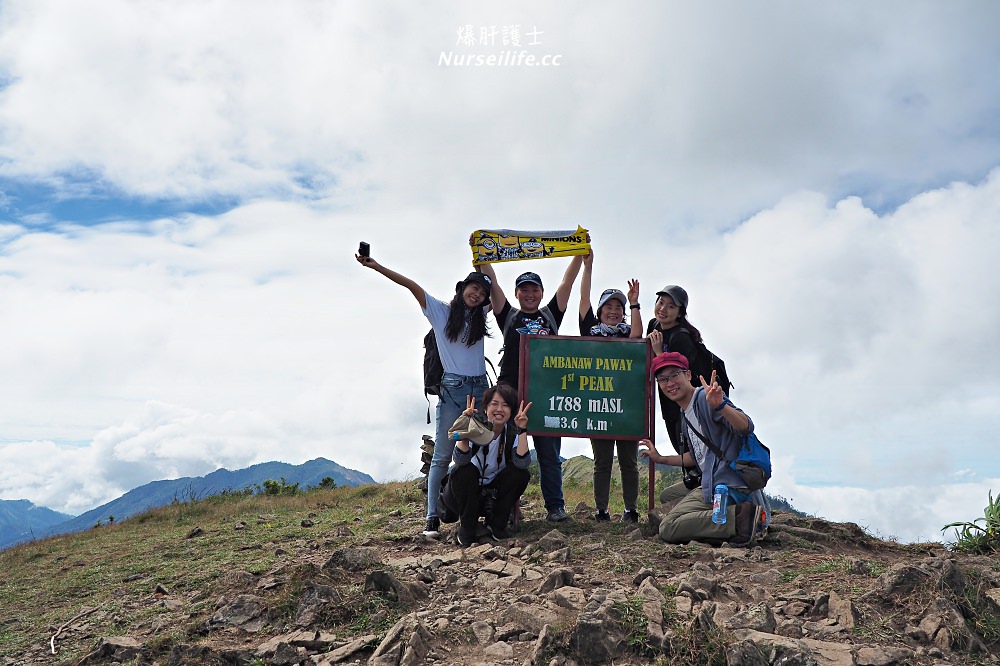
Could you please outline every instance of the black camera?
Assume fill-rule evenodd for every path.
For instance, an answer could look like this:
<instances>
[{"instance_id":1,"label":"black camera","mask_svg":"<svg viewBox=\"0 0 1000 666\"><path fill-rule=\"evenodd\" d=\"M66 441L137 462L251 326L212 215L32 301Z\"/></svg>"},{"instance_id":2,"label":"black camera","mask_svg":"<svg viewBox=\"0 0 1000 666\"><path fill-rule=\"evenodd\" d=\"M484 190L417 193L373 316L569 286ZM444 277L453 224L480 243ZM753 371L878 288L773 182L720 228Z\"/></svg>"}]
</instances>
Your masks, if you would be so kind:
<instances>
[{"instance_id":1,"label":"black camera","mask_svg":"<svg viewBox=\"0 0 1000 666\"><path fill-rule=\"evenodd\" d=\"M362 257L370 257L370 247L369 243L362 241L359 245L358 254Z\"/></svg>"},{"instance_id":2,"label":"black camera","mask_svg":"<svg viewBox=\"0 0 1000 666\"><path fill-rule=\"evenodd\" d=\"M702 477L701 473L696 469L685 469L683 480L684 486L689 490L697 488L701 485Z\"/></svg>"}]
</instances>

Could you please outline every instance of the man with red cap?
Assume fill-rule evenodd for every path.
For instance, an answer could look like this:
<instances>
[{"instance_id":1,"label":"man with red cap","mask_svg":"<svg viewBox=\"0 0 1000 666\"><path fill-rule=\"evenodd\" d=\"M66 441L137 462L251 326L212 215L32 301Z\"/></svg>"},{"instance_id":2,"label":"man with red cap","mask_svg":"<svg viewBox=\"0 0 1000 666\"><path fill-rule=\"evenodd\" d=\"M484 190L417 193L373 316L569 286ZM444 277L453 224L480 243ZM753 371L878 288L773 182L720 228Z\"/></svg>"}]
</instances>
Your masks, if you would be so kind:
<instances>
[{"instance_id":1,"label":"man with red cap","mask_svg":"<svg viewBox=\"0 0 1000 666\"><path fill-rule=\"evenodd\" d=\"M761 514L760 504L767 502L759 491L751 494L742 477L726 461L735 458L742 444L742 435L752 432L754 426L750 418L733 404L718 385L714 371L709 381L700 376L701 386L696 388L692 385L688 359L678 352L664 352L655 357L651 365L651 373L663 394L678 405L682 414L682 446L680 455L661 455L650 440L640 440L639 444L648 447L639 453L654 463L690 467L697 465L702 474L701 485L691 490L663 517L659 529L660 538L669 543L686 543L693 540L716 544L728 542L733 545L750 546L756 538ZM725 523L717 524L712 521L714 488L719 483L729 487L730 500ZM713 447L722 453L725 459L716 456Z\"/></svg>"}]
</instances>

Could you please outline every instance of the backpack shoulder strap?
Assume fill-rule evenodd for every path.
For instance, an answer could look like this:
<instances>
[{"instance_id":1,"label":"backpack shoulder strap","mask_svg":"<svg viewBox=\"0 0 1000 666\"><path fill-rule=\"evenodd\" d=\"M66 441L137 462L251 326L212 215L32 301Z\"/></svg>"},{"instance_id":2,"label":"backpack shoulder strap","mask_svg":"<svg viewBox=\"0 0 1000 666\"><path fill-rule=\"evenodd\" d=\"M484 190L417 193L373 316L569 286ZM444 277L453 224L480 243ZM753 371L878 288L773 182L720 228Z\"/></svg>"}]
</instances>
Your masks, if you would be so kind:
<instances>
[{"instance_id":1,"label":"backpack shoulder strap","mask_svg":"<svg viewBox=\"0 0 1000 666\"><path fill-rule=\"evenodd\" d=\"M496 368L492 362L489 358L484 356L485 363L489 365L489 368L493 371L493 375L491 378L488 372L487 374L487 378L490 387L495 386L497 381L498 375Z\"/></svg>"},{"instance_id":2,"label":"backpack shoulder strap","mask_svg":"<svg viewBox=\"0 0 1000 666\"><path fill-rule=\"evenodd\" d=\"M559 327L555 319L555 317L548 306L543 306L539 311L543 316L546 321L549 325L553 332L553 334L558 334Z\"/></svg>"},{"instance_id":3,"label":"backpack shoulder strap","mask_svg":"<svg viewBox=\"0 0 1000 666\"><path fill-rule=\"evenodd\" d=\"M521 311L519 309L512 307L507 319L504 324L502 330L502 338L505 339L507 334L515 319L520 316Z\"/></svg>"}]
</instances>

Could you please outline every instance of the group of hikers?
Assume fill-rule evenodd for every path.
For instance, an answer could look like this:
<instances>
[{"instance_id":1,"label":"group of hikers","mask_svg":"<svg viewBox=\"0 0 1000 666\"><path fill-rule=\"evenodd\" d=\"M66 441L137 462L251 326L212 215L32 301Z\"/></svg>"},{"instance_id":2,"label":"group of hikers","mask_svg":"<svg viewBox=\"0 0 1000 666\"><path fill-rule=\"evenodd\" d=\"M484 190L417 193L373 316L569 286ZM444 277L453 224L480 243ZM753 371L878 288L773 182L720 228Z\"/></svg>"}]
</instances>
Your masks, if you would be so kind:
<instances>
[{"instance_id":1,"label":"group of hikers","mask_svg":"<svg viewBox=\"0 0 1000 666\"><path fill-rule=\"evenodd\" d=\"M752 492L728 462L736 457L744 435L753 431L754 422L727 397L714 373L692 373L702 334L687 318L688 294L683 288L671 284L657 292L652 317L643 336L638 280L628 280L626 293L612 287L601 292L595 312L590 295L594 256L592 248L587 255L573 255L551 300L544 302L544 286L538 274L528 271L516 276L513 295L517 306L509 302L490 263L482 264L456 285L454 296L447 302L431 296L417 282L380 264L372 256L356 254L357 261L412 292L434 332L443 372L437 399L434 450L428 476L426 524L422 534L437 538L442 523L458 522L455 539L463 547L484 538L507 539L512 514L529 482L530 455L526 430L531 404L518 399L520 335L557 335L569 303L572 287L580 272L579 335L646 339L654 354L648 380L656 385L663 418L675 455L662 455L650 439L630 440L593 439L595 520L610 521L609 500L614 453L618 454L624 509L620 521L638 523L639 455L653 463L683 467L685 479L661 491L660 502L677 502L661 519L658 535L667 543L686 543L693 540L714 544L751 545L759 534L766 499L761 491ZM562 493L561 438L549 435L532 435L548 522L558 523L570 520ZM496 386L491 387L486 374L484 340L489 334L487 316L491 311L503 335L503 347ZM462 417L485 417L493 429L478 433L456 432L455 423ZM722 483L728 488L724 522L713 516L715 486Z\"/></svg>"}]
</instances>

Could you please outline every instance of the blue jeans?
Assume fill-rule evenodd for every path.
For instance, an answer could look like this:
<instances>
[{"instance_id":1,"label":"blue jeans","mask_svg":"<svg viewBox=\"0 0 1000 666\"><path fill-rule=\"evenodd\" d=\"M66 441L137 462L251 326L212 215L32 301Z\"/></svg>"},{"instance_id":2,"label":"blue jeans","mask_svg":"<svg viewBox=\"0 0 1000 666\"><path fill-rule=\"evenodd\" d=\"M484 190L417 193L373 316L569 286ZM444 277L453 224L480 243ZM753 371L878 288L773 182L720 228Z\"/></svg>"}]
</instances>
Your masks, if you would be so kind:
<instances>
[{"instance_id":1,"label":"blue jeans","mask_svg":"<svg viewBox=\"0 0 1000 666\"><path fill-rule=\"evenodd\" d=\"M533 436L533 442L539 466L540 476L540 485L546 509L550 511L564 507L564 501L562 489L562 477L560 456L561 446L561 438L549 436Z\"/></svg>"},{"instance_id":2,"label":"blue jeans","mask_svg":"<svg viewBox=\"0 0 1000 666\"><path fill-rule=\"evenodd\" d=\"M465 376L445 372L442 377L436 410L436 426L435 445L428 477L428 490L427 517L438 517L438 500L442 481L452 460L455 443L447 438L448 431L458 417L467 407L467 397L471 395L476 399L476 408L482 413L482 398L487 385L487 378L485 374L478 377Z\"/></svg>"}]
</instances>

